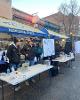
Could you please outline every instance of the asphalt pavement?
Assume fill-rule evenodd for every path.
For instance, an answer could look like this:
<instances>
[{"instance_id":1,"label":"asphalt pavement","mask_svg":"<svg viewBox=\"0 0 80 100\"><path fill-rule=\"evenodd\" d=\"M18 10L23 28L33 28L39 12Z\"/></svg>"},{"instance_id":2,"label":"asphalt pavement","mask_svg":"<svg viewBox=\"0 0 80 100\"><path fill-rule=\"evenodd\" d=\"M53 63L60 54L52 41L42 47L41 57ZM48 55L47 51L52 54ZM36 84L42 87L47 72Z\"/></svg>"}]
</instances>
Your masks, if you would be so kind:
<instances>
[{"instance_id":1,"label":"asphalt pavement","mask_svg":"<svg viewBox=\"0 0 80 100\"><path fill-rule=\"evenodd\" d=\"M36 77L35 78L36 82L34 83L30 83L30 85L28 86L26 86L25 82L21 84L20 85L21 89L20 90L16 92L16 100L80 100L80 55L78 54L77 56L76 54L75 61L73 61L71 67L61 66L61 67L60 71L58 75L54 77L48 77L48 72L44 73L41 75L41 79L39 80L38 76ZM3 99L8 100L13 100L13 87L5 83L4 90L5 98ZM2 100L2 89L0 86L0 100Z\"/></svg>"}]
</instances>

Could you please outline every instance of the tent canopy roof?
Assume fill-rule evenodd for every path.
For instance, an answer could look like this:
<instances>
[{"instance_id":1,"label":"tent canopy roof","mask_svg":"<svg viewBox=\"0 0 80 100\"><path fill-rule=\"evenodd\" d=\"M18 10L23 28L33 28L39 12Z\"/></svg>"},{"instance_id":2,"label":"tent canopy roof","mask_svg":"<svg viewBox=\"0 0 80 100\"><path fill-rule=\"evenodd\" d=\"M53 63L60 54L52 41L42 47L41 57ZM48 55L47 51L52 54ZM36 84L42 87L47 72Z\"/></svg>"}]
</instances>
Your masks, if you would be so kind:
<instances>
[{"instance_id":1,"label":"tent canopy roof","mask_svg":"<svg viewBox=\"0 0 80 100\"><path fill-rule=\"evenodd\" d=\"M0 18L0 32L4 32L8 33L6 32L14 34L16 33L17 35L20 34L24 35L37 36L46 36L48 35L44 32L43 32L36 28L32 27L28 25L23 24L18 22L7 19L3 18Z\"/></svg>"},{"instance_id":2,"label":"tent canopy roof","mask_svg":"<svg viewBox=\"0 0 80 100\"><path fill-rule=\"evenodd\" d=\"M66 39L69 38L68 36L60 34L56 32L54 32L50 30L48 30L49 34L52 36L56 36L57 37Z\"/></svg>"}]
</instances>

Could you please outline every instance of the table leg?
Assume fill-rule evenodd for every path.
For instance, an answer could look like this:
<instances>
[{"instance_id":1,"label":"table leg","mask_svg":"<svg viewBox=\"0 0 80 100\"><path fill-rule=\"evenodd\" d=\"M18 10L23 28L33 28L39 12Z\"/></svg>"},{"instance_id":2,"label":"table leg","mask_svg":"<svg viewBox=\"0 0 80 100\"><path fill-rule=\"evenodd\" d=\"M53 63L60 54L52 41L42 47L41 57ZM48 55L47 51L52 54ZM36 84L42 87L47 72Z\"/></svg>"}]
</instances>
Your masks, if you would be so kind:
<instances>
[{"instance_id":1,"label":"table leg","mask_svg":"<svg viewBox=\"0 0 80 100\"><path fill-rule=\"evenodd\" d=\"M71 59L69 62L69 67L71 67Z\"/></svg>"},{"instance_id":2,"label":"table leg","mask_svg":"<svg viewBox=\"0 0 80 100\"><path fill-rule=\"evenodd\" d=\"M13 99L14 98L13 100L17 100L15 98L15 86L13 86L14 95Z\"/></svg>"},{"instance_id":3,"label":"table leg","mask_svg":"<svg viewBox=\"0 0 80 100\"><path fill-rule=\"evenodd\" d=\"M50 84L51 86L51 70L49 69L48 73L49 77Z\"/></svg>"},{"instance_id":4,"label":"table leg","mask_svg":"<svg viewBox=\"0 0 80 100\"><path fill-rule=\"evenodd\" d=\"M4 100L4 91L3 80L2 83L2 100Z\"/></svg>"},{"instance_id":5,"label":"table leg","mask_svg":"<svg viewBox=\"0 0 80 100\"><path fill-rule=\"evenodd\" d=\"M70 67L72 67L72 60L70 60Z\"/></svg>"},{"instance_id":6,"label":"table leg","mask_svg":"<svg viewBox=\"0 0 80 100\"><path fill-rule=\"evenodd\" d=\"M39 75L39 82L40 80L40 73Z\"/></svg>"},{"instance_id":7,"label":"table leg","mask_svg":"<svg viewBox=\"0 0 80 100\"><path fill-rule=\"evenodd\" d=\"M60 67L61 63L60 62L56 62L59 64L57 64L58 74L61 73L61 68Z\"/></svg>"}]
</instances>

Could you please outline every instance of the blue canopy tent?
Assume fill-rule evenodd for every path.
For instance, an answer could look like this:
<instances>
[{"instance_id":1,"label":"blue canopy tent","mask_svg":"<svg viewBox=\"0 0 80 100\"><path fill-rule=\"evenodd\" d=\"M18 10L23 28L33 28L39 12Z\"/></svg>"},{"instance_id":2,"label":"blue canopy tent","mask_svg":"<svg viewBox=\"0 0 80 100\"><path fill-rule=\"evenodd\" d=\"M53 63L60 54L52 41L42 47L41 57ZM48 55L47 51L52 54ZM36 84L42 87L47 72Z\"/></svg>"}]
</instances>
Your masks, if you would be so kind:
<instances>
[{"instance_id":1,"label":"blue canopy tent","mask_svg":"<svg viewBox=\"0 0 80 100\"><path fill-rule=\"evenodd\" d=\"M59 36L51 35L50 36L51 39L60 40L61 38Z\"/></svg>"},{"instance_id":2,"label":"blue canopy tent","mask_svg":"<svg viewBox=\"0 0 80 100\"><path fill-rule=\"evenodd\" d=\"M42 27L40 29L41 31L46 33L48 36L46 37L52 39L56 39L59 38L54 35L49 34L48 30L46 28Z\"/></svg>"},{"instance_id":3,"label":"blue canopy tent","mask_svg":"<svg viewBox=\"0 0 80 100\"><path fill-rule=\"evenodd\" d=\"M17 29L12 28L0 27L0 32L5 33L7 33L14 36L22 37L26 36L39 37L45 37L45 38L49 35L42 33L44 34L35 32L25 30Z\"/></svg>"},{"instance_id":4,"label":"blue canopy tent","mask_svg":"<svg viewBox=\"0 0 80 100\"><path fill-rule=\"evenodd\" d=\"M22 24L18 22L6 19L2 18L0 18L0 32L3 33L7 33L13 36L22 37L30 36L35 37L44 37L44 38L48 37L48 34L39 30L39 29L26 25Z\"/></svg>"},{"instance_id":5,"label":"blue canopy tent","mask_svg":"<svg viewBox=\"0 0 80 100\"><path fill-rule=\"evenodd\" d=\"M41 27L40 30L48 35L47 38L58 40L62 38L69 38L67 36L59 34L59 33L54 32L50 30L45 29L47 28Z\"/></svg>"}]
</instances>

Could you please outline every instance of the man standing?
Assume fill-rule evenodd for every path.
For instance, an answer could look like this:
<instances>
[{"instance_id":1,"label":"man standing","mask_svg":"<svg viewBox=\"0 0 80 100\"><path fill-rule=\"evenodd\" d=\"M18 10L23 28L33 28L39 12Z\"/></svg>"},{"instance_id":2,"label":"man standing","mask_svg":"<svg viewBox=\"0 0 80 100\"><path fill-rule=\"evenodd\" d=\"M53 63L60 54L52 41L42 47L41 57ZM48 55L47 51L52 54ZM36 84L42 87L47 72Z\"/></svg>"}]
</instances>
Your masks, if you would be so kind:
<instances>
[{"instance_id":1,"label":"man standing","mask_svg":"<svg viewBox=\"0 0 80 100\"><path fill-rule=\"evenodd\" d=\"M13 39L13 43L9 45L11 46L8 47L7 54L8 59L9 57L10 68L10 70L13 66L14 70L17 70L18 66L19 68L20 58L20 54L19 49L20 43L19 43L17 38L15 36Z\"/></svg>"},{"instance_id":2,"label":"man standing","mask_svg":"<svg viewBox=\"0 0 80 100\"><path fill-rule=\"evenodd\" d=\"M7 52L7 56L9 60L10 67L11 72L12 70L11 69L14 68L12 69L17 70L18 66L19 68L20 60L20 43L16 37L13 38L13 43L9 45L11 46L9 46ZM15 91L17 91L21 88L20 87L18 84L15 89Z\"/></svg>"}]
</instances>

